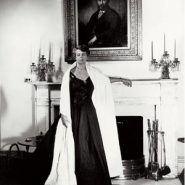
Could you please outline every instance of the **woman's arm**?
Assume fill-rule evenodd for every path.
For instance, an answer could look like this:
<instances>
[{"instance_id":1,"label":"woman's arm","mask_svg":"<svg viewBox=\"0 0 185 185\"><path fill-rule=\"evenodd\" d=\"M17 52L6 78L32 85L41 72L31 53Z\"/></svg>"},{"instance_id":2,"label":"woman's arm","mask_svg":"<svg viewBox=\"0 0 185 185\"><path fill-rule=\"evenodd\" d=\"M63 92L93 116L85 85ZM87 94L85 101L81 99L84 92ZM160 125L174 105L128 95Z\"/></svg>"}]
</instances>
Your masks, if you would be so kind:
<instances>
[{"instance_id":1,"label":"woman's arm","mask_svg":"<svg viewBox=\"0 0 185 185\"><path fill-rule=\"evenodd\" d=\"M125 85L129 87L133 86L132 85L132 81L129 79L124 78L120 77L109 77L111 83L120 82L121 82Z\"/></svg>"}]
</instances>

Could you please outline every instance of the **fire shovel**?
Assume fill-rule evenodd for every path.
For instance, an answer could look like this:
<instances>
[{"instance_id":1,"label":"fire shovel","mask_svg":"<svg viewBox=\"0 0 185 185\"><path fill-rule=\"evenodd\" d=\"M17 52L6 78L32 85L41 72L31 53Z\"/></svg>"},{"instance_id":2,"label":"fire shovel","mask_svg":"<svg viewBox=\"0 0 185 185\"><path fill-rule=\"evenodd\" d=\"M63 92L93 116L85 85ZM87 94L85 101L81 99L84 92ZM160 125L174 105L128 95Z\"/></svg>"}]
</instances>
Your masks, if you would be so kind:
<instances>
[{"instance_id":1,"label":"fire shovel","mask_svg":"<svg viewBox=\"0 0 185 185\"><path fill-rule=\"evenodd\" d=\"M161 132L163 145L164 161L164 165L161 167L161 175L164 176L170 173L171 171L170 167L166 165L166 152L165 145L164 136L164 132Z\"/></svg>"}]
</instances>

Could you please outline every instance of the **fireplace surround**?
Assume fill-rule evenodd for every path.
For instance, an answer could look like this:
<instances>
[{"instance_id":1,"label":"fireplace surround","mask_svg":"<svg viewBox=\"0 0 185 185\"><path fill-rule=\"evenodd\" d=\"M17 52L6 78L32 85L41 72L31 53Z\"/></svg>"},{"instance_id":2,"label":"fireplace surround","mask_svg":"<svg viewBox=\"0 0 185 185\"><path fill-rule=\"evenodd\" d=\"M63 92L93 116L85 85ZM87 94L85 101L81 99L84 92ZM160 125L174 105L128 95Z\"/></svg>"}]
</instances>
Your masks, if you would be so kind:
<instances>
[{"instance_id":1,"label":"fireplace surround","mask_svg":"<svg viewBox=\"0 0 185 185\"><path fill-rule=\"evenodd\" d=\"M179 83L178 79L170 79L166 80L154 79L134 79L131 88L125 86L119 82L112 84L112 88L113 96L115 104L115 112L117 117L125 116L128 117L141 117L143 121L143 154L147 163L148 159L148 155L147 126L147 119L154 120L154 104L157 108L156 114L159 121L159 129L165 131L165 140L169 140L166 145L167 155L167 162L171 169L172 169L172 173L176 174L176 166L177 168L176 159L177 157L175 153L176 131L175 125L179 118L178 110L179 96ZM56 115L58 110L60 99L60 83L35 82L31 84L33 88L33 120L35 127L35 135L41 132L46 132L50 126L54 119L55 113Z\"/></svg>"}]
</instances>

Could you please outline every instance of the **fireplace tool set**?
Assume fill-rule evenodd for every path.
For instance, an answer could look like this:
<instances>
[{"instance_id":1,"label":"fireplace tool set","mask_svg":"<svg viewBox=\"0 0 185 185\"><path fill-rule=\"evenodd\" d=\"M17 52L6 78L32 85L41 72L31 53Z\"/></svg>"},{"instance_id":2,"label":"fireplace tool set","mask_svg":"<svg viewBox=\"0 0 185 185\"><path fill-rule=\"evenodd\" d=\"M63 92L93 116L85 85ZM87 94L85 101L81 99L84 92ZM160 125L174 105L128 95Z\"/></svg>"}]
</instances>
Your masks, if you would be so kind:
<instances>
[{"instance_id":1,"label":"fireplace tool set","mask_svg":"<svg viewBox=\"0 0 185 185\"><path fill-rule=\"evenodd\" d=\"M158 126L158 121L156 118L156 104L155 107L155 120L153 120L152 128L151 125L150 119L148 119L148 128L147 132L148 136L149 157L149 160L147 169L146 174L146 178L153 179L157 181L161 179L164 176L170 173L171 171L169 167L169 166L166 165L166 153L164 137L164 131L159 131ZM161 150L161 165L159 165L158 154L158 147L159 149L158 143L160 137L161 139L161 146L163 149ZM163 159L164 161L162 161ZM162 163L163 162L163 165Z\"/></svg>"}]
</instances>

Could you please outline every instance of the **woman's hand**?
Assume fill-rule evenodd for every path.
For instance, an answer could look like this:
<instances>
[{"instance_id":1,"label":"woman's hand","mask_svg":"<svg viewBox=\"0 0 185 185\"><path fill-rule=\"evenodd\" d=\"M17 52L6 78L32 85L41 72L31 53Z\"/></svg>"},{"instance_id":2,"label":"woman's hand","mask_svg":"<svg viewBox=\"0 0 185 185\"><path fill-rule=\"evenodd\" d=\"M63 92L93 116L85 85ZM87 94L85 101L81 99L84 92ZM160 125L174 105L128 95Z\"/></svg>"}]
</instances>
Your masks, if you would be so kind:
<instances>
[{"instance_id":1,"label":"woman's hand","mask_svg":"<svg viewBox=\"0 0 185 185\"><path fill-rule=\"evenodd\" d=\"M125 85L129 87L132 87L132 81L129 79L121 78L121 82Z\"/></svg>"},{"instance_id":2,"label":"woman's hand","mask_svg":"<svg viewBox=\"0 0 185 185\"><path fill-rule=\"evenodd\" d=\"M124 78L120 77L109 77L111 83L120 82L121 82L125 85L129 87L133 86L132 85L132 81L129 79Z\"/></svg>"}]
</instances>

